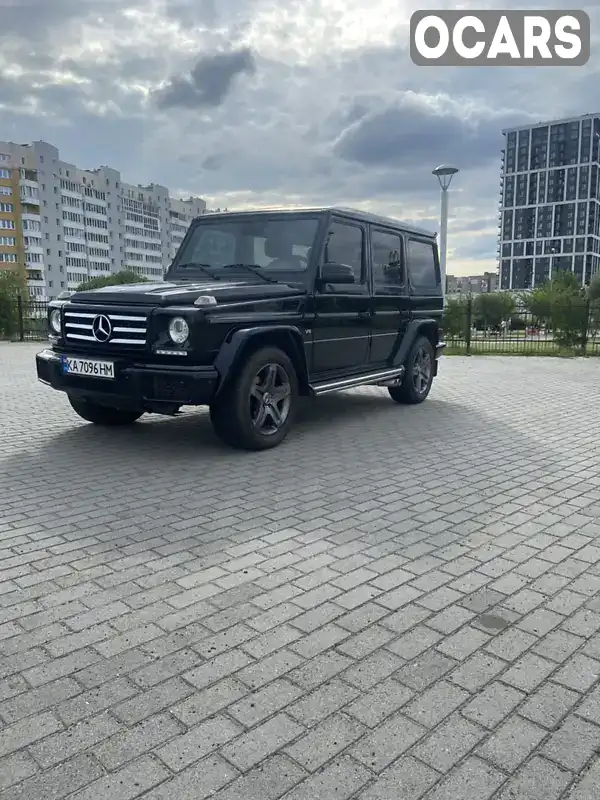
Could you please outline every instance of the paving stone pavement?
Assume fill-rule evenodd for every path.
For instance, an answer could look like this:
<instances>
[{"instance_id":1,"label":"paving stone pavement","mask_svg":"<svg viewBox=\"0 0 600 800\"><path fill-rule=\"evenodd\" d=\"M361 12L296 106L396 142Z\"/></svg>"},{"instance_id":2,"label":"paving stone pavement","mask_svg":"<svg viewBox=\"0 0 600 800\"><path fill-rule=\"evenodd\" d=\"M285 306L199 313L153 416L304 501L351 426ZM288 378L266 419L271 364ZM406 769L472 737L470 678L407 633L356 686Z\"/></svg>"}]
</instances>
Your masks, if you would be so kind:
<instances>
[{"instance_id":1,"label":"paving stone pavement","mask_svg":"<svg viewBox=\"0 0 600 800\"><path fill-rule=\"evenodd\" d=\"M178 419L146 418L129 430L102 431L77 419L62 396L35 382L33 357L38 345L0 345L0 795L3 800L280 800L598 800L600 790L600 456L598 444L600 360L446 358L429 401L417 408L398 407L383 390L371 388L308 402L293 433L281 447L258 455L231 451L218 445L205 413L188 413Z\"/></svg>"}]
</instances>

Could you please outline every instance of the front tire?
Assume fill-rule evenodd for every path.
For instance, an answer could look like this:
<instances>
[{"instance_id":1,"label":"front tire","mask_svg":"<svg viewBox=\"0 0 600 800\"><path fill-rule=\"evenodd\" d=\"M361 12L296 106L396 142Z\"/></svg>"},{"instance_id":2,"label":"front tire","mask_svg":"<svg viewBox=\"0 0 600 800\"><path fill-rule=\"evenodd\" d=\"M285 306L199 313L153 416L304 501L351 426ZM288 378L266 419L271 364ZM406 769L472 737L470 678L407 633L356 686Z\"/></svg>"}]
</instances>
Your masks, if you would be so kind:
<instances>
[{"instance_id":1,"label":"front tire","mask_svg":"<svg viewBox=\"0 0 600 800\"><path fill-rule=\"evenodd\" d=\"M289 432L297 411L299 395L298 380L293 363L286 353L275 347L265 347L250 355L243 365L238 375L210 407L211 420L216 434L226 444L237 449L254 451L268 449L279 445Z\"/></svg>"},{"instance_id":2,"label":"front tire","mask_svg":"<svg viewBox=\"0 0 600 800\"><path fill-rule=\"evenodd\" d=\"M132 411L101 405L87 399L68 395L69 402L74 411L83 419L89 422L99 425L112 427L129 425L134 423L142 416L143 412Z\"/></svg>"},{"instance_id":3,"label":"front tire","mask_svg":"<svg viewBox=\"0 0 600 800\"><path fill-rule=\"evenodd\" d=\"M388 388L389 394L394 401L400 404L418 404L423 402L429 394L433 382L435 353L431 342L426 337L419 337L414 344L405 363L406 371L401 385Z\"/></svg>"}]
</instances>

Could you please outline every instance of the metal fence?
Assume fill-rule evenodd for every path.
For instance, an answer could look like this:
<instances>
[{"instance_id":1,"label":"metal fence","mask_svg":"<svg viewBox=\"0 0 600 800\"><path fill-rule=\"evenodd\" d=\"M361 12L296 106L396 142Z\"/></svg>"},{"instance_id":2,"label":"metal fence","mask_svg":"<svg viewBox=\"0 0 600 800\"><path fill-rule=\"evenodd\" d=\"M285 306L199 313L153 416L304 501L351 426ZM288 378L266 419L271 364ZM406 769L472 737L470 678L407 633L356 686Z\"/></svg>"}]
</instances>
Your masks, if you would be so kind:
<instances>
[{"instance_id":1,"label":"metal fence","mask_svg":"<svg viewBox=\"0 0 600 800\"><path fill-rule=\"evenodd\" d=\"M479 310L475 296L470 295L457 300L447 301L444 320L444 336L448 354L546 355L563 356L600 355L600 306L580 297L569 296L554 303L551 309L542 309L537 317L528 310L521 308L513 309L506 319L486 319Z\"/></svg>"},{"instance_id":2,"label":"metal fence","mask_svg":"<svg viewBox=\"0 0 600 800\"><path fill-rule=\"evenodd\" d=\"M444 320L444 335L448 354L553 355L600 355L600 305L590 303L582 298L565 298L563 307L554 307L545 322L535 318L530 312L523 309L513 310L508 318L499 322L495 319L487 320L478 310L473 296L469 296L447 302ZM48 303L23 297L8 300L0 298L0 339L15 341L45 341L48 337L47 325Z\"/></svg>"},{"instance_id":3,"label":"metal fence","mask_svg":"<svg viewBox=\"0 0 600 800\"><path fill-rule=\"evenodd\" d=\"M47 323L48 303L20 296L15 299L11 298L0 298L0 339L15 341L45 341L48 337Z\"/></svg>"}]
</instances>

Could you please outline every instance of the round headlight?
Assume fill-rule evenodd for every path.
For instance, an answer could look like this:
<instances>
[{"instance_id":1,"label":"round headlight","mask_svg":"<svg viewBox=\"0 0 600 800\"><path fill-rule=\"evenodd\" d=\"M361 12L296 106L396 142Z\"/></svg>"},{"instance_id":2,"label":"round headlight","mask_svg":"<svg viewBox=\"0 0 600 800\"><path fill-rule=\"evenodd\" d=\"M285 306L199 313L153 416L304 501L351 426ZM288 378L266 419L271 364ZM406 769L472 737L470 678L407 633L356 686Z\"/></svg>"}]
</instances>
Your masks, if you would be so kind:
<instances>
[{"instance_id":1,"label":"round headlight","mask_svg":"<svg viewBox=\"0 0 600 800\"><path fill-rule=\"evenodd\" d=\"M176 344L181 345L188 339L189 333L189 326L185 319L181 317L173 317L170 322L168 329L169 335L172 341Z\"/></svg>"},{"instance_id":2,"label":"round headlight","mask_svg":"<svg viewBox=\"0 0 600 800\"><path fill-rule=\"evenodd\" d=\"M60 334L61 332L61 315L59 309L55 309L51 311L49 319L51 328L55 333Z\"/></svg>"}]
</instances>

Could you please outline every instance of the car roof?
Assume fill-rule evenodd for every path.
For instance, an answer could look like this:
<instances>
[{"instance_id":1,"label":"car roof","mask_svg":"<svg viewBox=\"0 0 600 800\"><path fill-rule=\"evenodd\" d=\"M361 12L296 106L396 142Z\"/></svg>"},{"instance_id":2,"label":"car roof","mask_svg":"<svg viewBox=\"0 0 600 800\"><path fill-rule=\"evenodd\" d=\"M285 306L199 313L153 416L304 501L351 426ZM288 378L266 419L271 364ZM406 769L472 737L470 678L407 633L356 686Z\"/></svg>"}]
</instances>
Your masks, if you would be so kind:
<instances>
[{"instance_id":1,"label":"car roof","mask_svg":"<svg viewBox=\"0 0 600 800\"><path fill-rule=\"evenodd\" d=\"M321 206L315 207L282 208L278 207L233 211L221 211L209 212L195 219L200 220L213 216L224 217L253 216L261 214L285 214L294 215L308 213L332 213L358 221L396 228L407 232L430 238L435 238L437 234L431 231L402 221L396 218L379 215L369 212L349 207L335 206Z\"/></svg>"}]
</instances>

